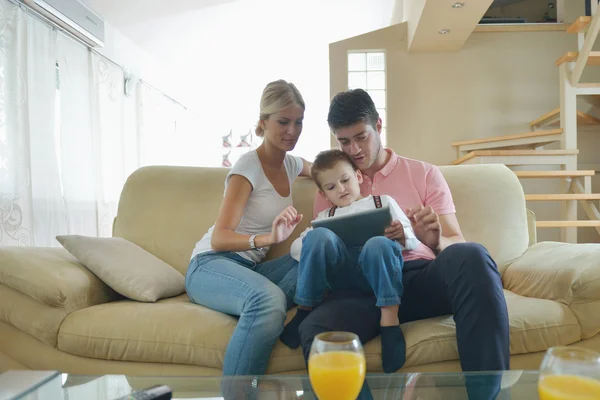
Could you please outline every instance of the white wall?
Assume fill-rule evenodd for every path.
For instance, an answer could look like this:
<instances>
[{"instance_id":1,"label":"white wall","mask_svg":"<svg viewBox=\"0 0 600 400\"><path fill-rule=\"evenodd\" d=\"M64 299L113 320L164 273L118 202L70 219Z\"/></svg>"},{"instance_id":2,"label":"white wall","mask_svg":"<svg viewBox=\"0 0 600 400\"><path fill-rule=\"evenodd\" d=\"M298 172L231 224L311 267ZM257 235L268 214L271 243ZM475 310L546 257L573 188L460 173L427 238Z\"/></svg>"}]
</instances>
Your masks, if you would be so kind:
<instances>
[{"instance_id":1,"label":"white wall","mask_svg":"<svg viewBox=\"0 0 600 400\"><path fill-rule=\"evenodd\" d=\"M95 49L101 54L124 67L126 73L132 74L136 78L141 78L162 90L169 93L176 92L175 79L173 79L172 71L167 70L167 65L153 56L122 33L108 23L106 23L106 28L105 47Z\"/></svg>"},{"instance_id":2,"label":"white wall","mask_svg":"<svg viewBox=\"0 0 600 400\"><path fill-rule=\"evenodd\" d=\"M126 28L128 32L135 31L137 35L154 30L157 39L143 45L149 47L167 63L173 76L180 79L179 86L183 88L183 99L197 114L201 121L201 128L197 135L208 140L226 134L231 128L240 133L247 132L257 121L261 91L268 82L281 78L295 83L303 94L307 107L303 134L294 153L309 158L328 146L329 139L326 118L329 102L329 43L390 25L395 0L241 0L174 17L163 18L160 23L144 23ZM213 153L205 154L198 149L197 157L220 157Z\"/></svg>"}]
</instances>

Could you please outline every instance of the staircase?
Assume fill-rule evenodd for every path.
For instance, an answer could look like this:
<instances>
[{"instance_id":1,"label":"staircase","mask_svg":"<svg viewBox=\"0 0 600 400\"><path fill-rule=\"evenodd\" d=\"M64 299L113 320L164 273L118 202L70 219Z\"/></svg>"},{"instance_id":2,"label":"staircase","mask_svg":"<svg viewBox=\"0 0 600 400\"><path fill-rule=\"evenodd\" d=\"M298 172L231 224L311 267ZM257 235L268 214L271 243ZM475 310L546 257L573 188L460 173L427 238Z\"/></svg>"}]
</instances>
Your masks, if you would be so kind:
<instances>
[{"instance_id":1,"label":"staircase","mask_svg":"<svg viewBox=\"0 0 600 400\"><path fill-rule=\"evenodd\" d=\"M600 83L579 83L583 69L587 66L600 66L600 52L590 51L600 30L600 13L592 1L592 17L580 17L568 28L567 34L578 34L578 52L568 52L559 58L556 63L559 69L560 107L530 122L528 131L522 133L481 139L461 141L452 143L457 152L457 158L452 165L502 163L513 169L518 166L535 165L541 169L533 171L514 171L518 179L554 179L563 182L563 193L526 194L525 198L528 203L539 202L562 202L561 220L537 221L537 229L561 228L561 241L577 243L577 228L587 227L595 229L600 235L600 213L599 208L600 194L592 192L592 178L596 172L591 170L578 170L578 159L579 152L577 145L578 127L597 127L600 131L600 119L580 111L576 109L577 96L583 96L588 103L600 107ZM579 203L585 212L587 220L578 220L577 209ZM551 144L558 145L558 150L548 150L543 147Z\"/></svg>"}]
</instances>

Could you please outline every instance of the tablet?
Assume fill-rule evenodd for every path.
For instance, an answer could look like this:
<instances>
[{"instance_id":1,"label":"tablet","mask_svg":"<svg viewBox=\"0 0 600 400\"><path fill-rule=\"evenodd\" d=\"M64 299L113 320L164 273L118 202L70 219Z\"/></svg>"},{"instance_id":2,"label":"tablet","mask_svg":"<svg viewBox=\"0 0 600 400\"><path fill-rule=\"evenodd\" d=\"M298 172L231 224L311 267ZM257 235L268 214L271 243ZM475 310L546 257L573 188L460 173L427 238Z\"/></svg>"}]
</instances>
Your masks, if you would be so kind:
<instances>
[{"instance_id":1,"label":"tablet","mask_svg":"<svg viewBox=\"0 0 600 400\"><path fill-rule=\"evenodd\" d=\"M368 210L348 215L340 216L336 216L319 220L313 220L311 224L313 228L321 227L329 229L335 233L349 247L362 246L371 238L377 236L383 236L385 229L392 223L392 216L389 207L384 207L378 209Z\"/></svg>"}]
</instances>

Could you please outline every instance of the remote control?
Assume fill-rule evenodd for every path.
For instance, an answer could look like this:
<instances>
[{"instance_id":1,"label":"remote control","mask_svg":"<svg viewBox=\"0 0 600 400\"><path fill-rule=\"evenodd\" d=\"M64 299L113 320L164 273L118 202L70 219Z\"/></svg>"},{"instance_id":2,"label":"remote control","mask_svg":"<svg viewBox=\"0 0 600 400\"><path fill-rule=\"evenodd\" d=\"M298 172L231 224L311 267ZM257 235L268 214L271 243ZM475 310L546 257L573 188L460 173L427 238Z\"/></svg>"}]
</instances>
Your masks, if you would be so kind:
<instances>
[{"instance_id":1,"label":"remote control","mask_svg":"<svg viewBox=\"0 0 600 400\"><path fill-rule=\"evenodd\" d=\"M169 386L165 385L159 385L138 391L133 392L116 400L171 400L172 396L172 390Z\"/></svg>"}]
</instances>

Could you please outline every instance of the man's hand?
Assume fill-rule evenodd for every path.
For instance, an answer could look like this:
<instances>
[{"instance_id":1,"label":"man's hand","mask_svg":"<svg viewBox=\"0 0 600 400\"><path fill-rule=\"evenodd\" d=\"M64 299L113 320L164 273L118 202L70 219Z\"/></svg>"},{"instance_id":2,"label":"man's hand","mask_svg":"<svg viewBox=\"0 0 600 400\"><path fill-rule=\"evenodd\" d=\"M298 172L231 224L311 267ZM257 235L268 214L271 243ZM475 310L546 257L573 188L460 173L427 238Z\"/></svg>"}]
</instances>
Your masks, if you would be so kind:
<instances>
[{"instance_id":1,"label":"man's hand","mask_svg":"<svg viewBox=\"0 0 600 400\"><path fill-rule=\"evenodd\" d=\"M390 226L385 229L385 236L390 239L397 241L404 247L406 246L406 240L403 226L401 222L397 220L391 222Z\"/></svg>"},{"instance_id":2,"label":"man's hand","mask_svg":"<svg viewBox=\"0 0 600 400\"><path fill-rule=\"evenodd\" d=\"M407 216L410 220L417 238L424 244L437 253L440 249L440 245L442 234L442 228L437 214L433 210L431 206L426 207L420 206L415 208L407 210Z\"/></svg>"}]
</instances>

